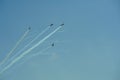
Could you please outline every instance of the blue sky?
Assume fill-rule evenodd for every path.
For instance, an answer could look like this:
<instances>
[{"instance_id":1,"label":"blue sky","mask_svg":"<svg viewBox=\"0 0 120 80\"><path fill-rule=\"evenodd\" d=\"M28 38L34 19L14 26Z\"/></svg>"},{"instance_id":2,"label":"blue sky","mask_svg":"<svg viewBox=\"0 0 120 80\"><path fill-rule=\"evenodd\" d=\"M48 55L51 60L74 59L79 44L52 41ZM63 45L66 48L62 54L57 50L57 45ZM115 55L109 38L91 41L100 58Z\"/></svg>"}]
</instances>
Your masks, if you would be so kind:
<instances>
[{"instance_id":1,"label":"blue sky","mask_svg":"<svg viewBox=\"0 0 120 80\"><path fill-rule=\"evenodd\" d=\"M119 0L0 0L0 28L1 26L0 33L0 60L2 60L5 56L15 44L27 28L28 25L30 25L32 29L27 37L19 47L18 50L23 48L29 41L34 38L34 36L45 29L47 25L53 23L55 28L64 22L65 24L63 28L38 47L33 51L29 54L31 55L44 49L48 46L53 42L55 42L55 47L48 50L42 53L43 55L36 56L27 61L26 58L18 62L9 69L4 73L2 74L1 79L4 80L60 80L118 80L120 79L119 75L120 71L119 66L120 68L120 53L119 55L120 49L120 36L119 38L120 32L120 22L119 24L120 18L120 11ZM24 61L26 61L24 64L19 64ZM43 35L42 37L47 36Z\"/></svg>"}]
</instances>

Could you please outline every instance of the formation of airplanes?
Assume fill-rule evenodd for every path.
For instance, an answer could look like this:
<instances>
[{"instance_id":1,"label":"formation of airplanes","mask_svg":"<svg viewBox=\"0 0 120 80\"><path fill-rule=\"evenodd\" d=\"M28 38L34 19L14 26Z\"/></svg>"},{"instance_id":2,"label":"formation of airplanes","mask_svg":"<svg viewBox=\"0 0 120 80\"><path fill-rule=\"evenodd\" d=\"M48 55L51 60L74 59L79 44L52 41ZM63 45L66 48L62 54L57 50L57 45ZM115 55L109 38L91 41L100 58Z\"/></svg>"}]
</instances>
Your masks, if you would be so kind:
<instances>
[{"instance_id":1,"label":"formation of airplanes","mask_svg":"<svg viewBox=\"0 0 120 80\"><path fill-rule=\"evenodd\" d=\"M56 44L52 43L51 46L54 47L54 45ZM65 24L63 23L59 26L63 26ZM31 30L31 27L28 27L28 30ZM52 24L49 25L50 27L54 25Z\"/></svg>"},{"instance_id":2,"label":"formation of airplanes","mask_svg":"<svg viewBox=\"0 0 120 80\"><path fill-rule=\"evenodd\" d=\"M63 26L65 24L63 23L59 26ZM31 27L28 27L28 30L31 30ZM52 24L50 24L50 27L54 25Z\"/></svg>"}]
</instances>

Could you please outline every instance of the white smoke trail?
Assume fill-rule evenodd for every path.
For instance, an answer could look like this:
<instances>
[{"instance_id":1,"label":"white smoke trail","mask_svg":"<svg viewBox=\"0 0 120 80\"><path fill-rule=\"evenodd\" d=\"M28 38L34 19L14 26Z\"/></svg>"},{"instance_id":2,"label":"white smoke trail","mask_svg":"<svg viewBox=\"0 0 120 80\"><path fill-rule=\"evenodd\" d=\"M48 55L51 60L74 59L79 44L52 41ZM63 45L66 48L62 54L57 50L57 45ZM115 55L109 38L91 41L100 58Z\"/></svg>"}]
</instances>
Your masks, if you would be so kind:
<instances>
[{"instance_id":1,"label":"white smoke trail","mask_svg":"<svg viewBox=\"0 0 120 80\"><path fill-rule=\"evenodd\" d=\"M38 56L42 54L51 48L51 46L48 46L48 47L39 52L38 52L27 57L28 58L24 57L26 58L20 63L18 64L20 65L26 62L32 58ZM47 55L47 54L46 53L46 55Z\"/></svg>"},{"instance_id":2,"label":"white smoke trail","mask_svg":"<svg viewBox=\"0 0 120 80\"><path fill-rule=\"evenodd\" d=\"M31 58L39 55L46 51L50 48L52 47L50 46L41 51L35 54L33 54L28 58Z\"/></svg>"},{"instance_id":3,"label":"white smoke trail","mask_svg":"<svg viewBox=\"0 0 120 80\"><path fill-rule=\"evenodd\" d=\"M12 49L6 56L2 61L0 64L0 66L6 62L15 50L25 37L26 37L30 30L28 29L23 35L22 37L21 35L21 37Z\"/></svg>"},{"instance_id":4,"label":"white smoke trail","mask_svg":"<svg viewBox=\"0 0 120 80\"><path fill-rule=\"evenodd\" d=\"M37 35L34 39L29 42L31 43L29 43L25 46L18 52L10 59L10 61L17 57L19 54L20 53L23 51L29 46L42 35L47 31L48 31L51 26L50 24L47 28Z\"/></svg>"},{"instance_id":5,"label":"white smoke trail","mask_svg":"<svg viewBox=\"0 0 120 80\"><path fill-rule=\"evenodd\" d=\"M0 75L1 74L9 68L18 61L30 52L35 48L39 46L41 44L47 39L60 29L62 26L60 26L57 28L52 32L45 37L36 44L24 52L19 56L16 58L4 68L0 71Z\"/></svg>"}]
</instances>

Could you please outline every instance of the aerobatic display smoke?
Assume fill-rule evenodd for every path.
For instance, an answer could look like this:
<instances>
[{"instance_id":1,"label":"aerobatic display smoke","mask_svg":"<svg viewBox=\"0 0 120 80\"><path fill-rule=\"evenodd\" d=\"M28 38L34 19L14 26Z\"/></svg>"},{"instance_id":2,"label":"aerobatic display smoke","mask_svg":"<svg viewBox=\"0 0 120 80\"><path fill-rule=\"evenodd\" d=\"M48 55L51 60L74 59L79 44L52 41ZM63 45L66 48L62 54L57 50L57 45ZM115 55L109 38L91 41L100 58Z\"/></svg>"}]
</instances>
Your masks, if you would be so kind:
<instances>
[{"instance_id":1,"label":"aerobatic display smoke","mask_svg":"<svg viewBox=\"0 0 120 80\"><path fill-rule=\"evenodd\" d=\"M18 46L23 40L27 35L28 34L30 30L28 29L18 41L16 44L12 49L6 56L2 61L0 64L0 66L6 62L15 50Z\"/></svg>"},{"instance_id":2,"label":"aerobatic display smoke","mask_svg":"<svg viewBox=\"0 0 120 80\"><path fill-rule=\"evenodd\" d=\"M50 37L60 29L63 25L60 25L60 26L46 36L41 40L37 42L39 43L37 43L30 48L24 51L24 52L14 59L6 66L0 71L0 75L5 71L11 67L13 66L11 65L13 65L23 58L23 57L29 53L34 49L37 47ZM37 39L37 37L33 40L33 41ZM35 56L34 54L33 56Z\"/></svg>"},{"instance_id":3,"label":"aerobatic display smoke","mask_svg":"<svg viewBox=\"0 0 120 80\"><path fill-rule=\"evenodd\" d=\"M26 45L18 52L10 59L10 61L17 57L19 54L20 53L23 51L35 41L42 35L47 31L49 30L52 25L50 25L46 28L44 29L46 30L44 30L40 33L32 40Z\"/></svg>"}]
</instances>

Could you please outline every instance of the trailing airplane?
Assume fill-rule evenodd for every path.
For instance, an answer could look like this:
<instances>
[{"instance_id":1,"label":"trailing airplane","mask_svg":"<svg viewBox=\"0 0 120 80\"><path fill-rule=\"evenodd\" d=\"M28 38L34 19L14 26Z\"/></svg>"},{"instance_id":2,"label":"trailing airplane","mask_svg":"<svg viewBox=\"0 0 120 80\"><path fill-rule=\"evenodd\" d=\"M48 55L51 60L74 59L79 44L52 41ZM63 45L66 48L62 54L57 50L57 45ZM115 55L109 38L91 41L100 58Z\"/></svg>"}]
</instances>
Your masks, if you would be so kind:
<instances>
[{"instance_id":1,"label":"trailing airplane","mask_svg":"<svg viewBox=\"0 0 120 80\"><path fill-rule=\"evenodd\" d=\"M53 42L51 46L52 46L53 48L54 44Z\"/></svg>"},{"instance_id":2,"label":"trailing airplane","mask_svg":"<svg viewBox=\"0 0 120 80\"><path fill-rule=\"evenodd\" d=\"M31 30L31 27L28 27L29 30Z\"/></svg>"}]
</instances>

